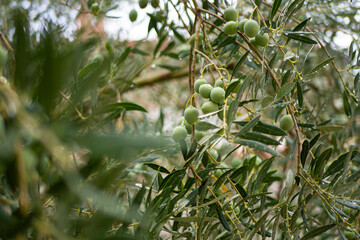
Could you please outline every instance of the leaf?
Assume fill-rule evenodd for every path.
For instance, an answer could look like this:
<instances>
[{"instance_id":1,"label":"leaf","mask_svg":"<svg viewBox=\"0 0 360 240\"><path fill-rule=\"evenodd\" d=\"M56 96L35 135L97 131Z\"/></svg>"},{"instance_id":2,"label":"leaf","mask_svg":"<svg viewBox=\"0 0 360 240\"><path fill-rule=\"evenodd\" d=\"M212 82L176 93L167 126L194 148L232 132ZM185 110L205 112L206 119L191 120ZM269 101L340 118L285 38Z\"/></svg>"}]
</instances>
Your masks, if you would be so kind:
<instances>
[{"instance_id":1,"label":"leaf","mask_svg":"<svg viewBox=\"0 0 360 240\"><path fill-rule=\"evenodd\" d=\"M235 140L235 144L236 143L256 149L260 151L263 151L271 154L275 156L282 157L284 156L269 147L266 145L262 143L250 140Z\"/></svg>"},{"instance_id":2,"label":"leaf","mask_svg":"<svg viewBox=\"0 0 360 240\"><path fill-rule=\"evenodd\" d=\"M317 126L316 128L321 131L329 132L334 131L338 131L343 130L344 127L339 125L330 125L326 126Z\"/></svg>"},{"instance_id":3,"label":"leaf","mask_svg":"<svg viewBox=\"0 0 360 240\"><path fill-rule=\"evenodd\" d=\"M337 225L335 224L328 224L330 225L325 225L312 230L303 236L300 240L313 239L314 237L319 235L334 227L335 226Z\"/></svg>"},{"instance_id":4,"label":"leaf","mask_svg":"<svg viewBox=\"0 0 360 240\"><path fill-rule=\"evenodd\" d=\"M271 104L273 102L274 98L275 97L269 96L267 96L263 98L261 102L261 108L265 108Z\"/></svg>"},{"instance_id":5,"label":"leaf","mask_svg":"<svg viewBox=\"0 0 360 240\"><path fill-rule=\"evenodd\" d=\"M306 158L308 154L308 153L310 150L310 145L308 141L309 140L305 140L302 145L301 158L301 163L303 167L305 166Z\"/></svg>"},{"instance_id":6,"label":"leaf","mask_svg":"<svg viewBox=\"0 0 360 240\"><path fill-rule=\"evenodd\" d=\"M335 57L331 57L331 58L325 60L316 66L305 75L308 75L312 73L314 73L321 69L331 62L331 61L335 59Z\"/></svg>"},{"instance_id":7,"label":"leaf","mask_svg":"<svg viewBox=\"0 0 360 240\"><path fill-rule=\"evenodd\" d=\"M180 145L180 149L182 153L184 159L186 160L187 152L187 145L184 139L180 139L179 143Z\"/></svg>"},{"instance_id":8,"label":"leaf","mask_svg":"<svg viewBox=\"0 0 360 240\"><path fill-rule=\"evenodd\" d=\"M186 160L190 158L195 152L197 148L197 143L196 139L193 139L193 140L188 153L186 157Z\"/></svg>"},{"instance_id":9,"label":"leaf","mask_svg":"<svg viewBox=\"0 0 360 240\"><path fill-rule=\"evenodd\" d=\"M128 56L131 51L131 48L129 47L127 47L123 53L121 55L117 62L117 65L121 64L123 62L127 59Z\"/></svg>"},{"instance_id":10,"label":"leaf","mask_svg":"<svg viewBox=\"0 0 360 240\"><path fill-rule=\"evenodd\" d=\"M222 214L222 210L221 208L217 203L216 206L216 210L220 221L224 228L230 232L231 230L223 213Z\"/></svg>"},{"instance_id":11,"label":"leaf","mask_svg":"<svg viewBox=\"0 0 360 240\"><path fill-rule=\"evenodd\" d=\"M347 201L339 199L335 199L336 202L342 205L353 209L358 210L360 211L360 206L350 201Z\"/></svg>"},{"instance_id":12,"label":"leaf","mask_svg":"<svg viewBox=\"0 0 360 240\"><path fill-rule=\"evenodd\" d=\"M247 165L244 165L238 168L231 174L230 179L233 180L233 179L236 180L239 176L241 174L247 170Z\"/></svg>"},{"instance_id":13,"label":"leaf","mask_svg":"<svg viewBox=\"0 0 360 240\"><path fill-rule=\"evenodd\" d=\"M115 111L119 109L122 109L126 111L138 111L147 112L147 110L141 106L137 104L132 102L128 102L124 101L125 102L118 102L109 104L103 107L99 110L98 109L98 113L104 113L111 112Z\"/></svg>"},{"instance_id":14,"label":"leaf","mask_svg":"<svg viewBox=\"0 0 360 240\"><path fill-rule=\"evenodd\" d=\"M270 17L271 21L277 13L278 10L282 2L282 0L275 0L273 5Z\"/></svg>"},{"instance_id":15,"label":"leaf","mask_svg":"<svg viewBox=\"0 0 360 240\"><path fill-rule=\"evenodd\" d=\"M278 90L276 99L279 99L285 96L290 93L295 86L297 84L294 82L290 82L286 83Z\"/></svg>"},{"instance_id":16,"label":"leaf","mask_svg":"<svg viewBox=\"0 0 360 240\"><path fill-rule=\"evenodd\" d=\"M219 127L215 125L205 121L198 121L200 122L196 123L195 128L196 130L201 131L205 131L213 129L215 129L219 128Z\"/></svg>"},{"instance_id":17,"label":"leaf","mask_svg":"<svg viewBox=\"0 0 360 240\"><path fill-rule=\"evenodd\" d=\"M309 44L317 44L317 42L308 37L304 36L302 35L304 34L300 34L291 32L284 32L283 34L289 38L294 40Z\"/></svg>"},{"instance_id":18,"label":"leaf","mask_svg":"<svg viewBox=\"0 0 360 240\"><path fill-rule=\"evenodd\" d=\"M316 136L311 139L310 144L310 149L315 145L317 141L320 137L320 134L317 134Z\"/></svg>"},{"instance_id":19,"label":"leaf","mask_svg":"<svg viewBox=\"0 0 360 240\"><path fill-rule=\"evenodd\" d=\"M246 59L248 55L250 52L250 50L248 50L240 59L236 64L234 68L231 76L230 81L234 78L233 77L237 70Z\"/></svg>"},{"instance_id":20,"label":"leaf","mask_svg":"<svg viewBox=\"0 0 360 240\"><path fill-rule=\"evenodd\" d=\"M360 170L357 171L351 175L347 178L346 182L357 182L360 178Z\"/></svg>"},{"instance_id":21,"label":"leaf","mask_svg":"<svg viewBox=\"0 0 360 240\"><path fill-rule=\"evenodd\" d=\"M273 158L268 159L263 165L257 175L255 184L253 185L254 189L258 189L258 188L263 181L267 174L267 173L271 166L274 159L274 157L271 157Z\"/></svg>"},{"instance_id":22,"label":"leaf","mask_svg":"<svg viewBox=\"0 0 360 240\"><path fill-rule=\"evenodd\" d=\"M261 116L260 115L258 116L247 123L236 135L236 136L240 136L240 137L244 134L251 130L259 121Z\"/></svg>"},{"instance_id":23,"label":"leaf","mask_svg":"<svg viewBox=\"0 0 360 240\"><path fill-rule=\"evenodd\" d=\"M253 127L253 131L259 132L275 136L286 136L287 134L287 132L283 131L283 130L275 126L265 122L259 121L257 125ZM249 122L247 121L235 121L234 123L238 124L242 126L243 126Z\"/></svg>"},{"instance_id":24,"label":"leaf","mask_svg":"<svg viewBox=\"0 0 360 240\"><path fill-rule=\"evenodd\" d=\"M234 92L238 86L242 83L241 80L237 80L239 81L235 81L230 84L226 89L225 98L226 98L232 93L236 93Z\"/></svg>"},{"instance_id":25,"label":"leaf","mask_svg":"<svg viewBox=\"0 0 360 240\"><path fill-rule=\"evenodd\" d=\"M169 174L171 173L165 168L156 164L152 163L144 163L144 165L149 167L157 171L158 171Z\"/></svg>"},{"instance_id":26,"label":"leaf","mask_svg":"<svg viewBox=\"0 0 360 240\"><path fill-rule=\"evenodd\" d=\"M352 113L351 107L349 103L347 93L345 89L343 92L343 103L345 114L349 117L351 117Z\"/></svg>"},{"instance_id":27,"label":"leaf","mask_svg":"<svg viewBox=\"0 0 360 240\"><path fill-rule=\"evenodd\" d=\"M249 140L252 140L263 143L267 145L280 145L280 142L274 139L260 133L252 132L248 132L242 135L241 134L241 138Z\"/></svg>"},{"instance_id":28,"label":"leaf","mask_svg":"<svg viewBox=\"0 0 360 240\"><path fill-rule=\"evenodd\" d=\"M253 239L254 236L256 232L258 232L261 227L262 227L268 216L270 212L269 210L268 212L267 212L258 220L254 226L254 227L250 233L248 238L246 239Z\"/></svg>"},{"instance_id":29,"label":"leaf","mask_svg":"<svg viewBox=\"0 0 360 240\"><path fill-rule=\"evenodd\" d=\"M302 108L303 106L303 92L300 84L299 81L296 81L297 89L297 94L299 107Z\"/></svg>"}]
</instances>

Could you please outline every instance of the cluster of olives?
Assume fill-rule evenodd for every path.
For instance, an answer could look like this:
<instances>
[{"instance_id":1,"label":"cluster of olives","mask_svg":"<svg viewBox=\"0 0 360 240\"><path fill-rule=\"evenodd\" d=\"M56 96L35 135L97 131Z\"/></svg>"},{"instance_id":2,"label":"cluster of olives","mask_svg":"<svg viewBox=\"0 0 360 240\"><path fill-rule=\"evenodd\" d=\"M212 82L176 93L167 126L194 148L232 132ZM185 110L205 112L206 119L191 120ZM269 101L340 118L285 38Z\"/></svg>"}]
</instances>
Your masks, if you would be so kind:
<instances>
[{"instance_id":1,"label":"cluster of olives","mask_svg":"<svg viewBox=\"0 0 360 240\"><path fill-rule=\"evenodd\" d=\"M137 19L137 11L134 9L132 9L129 13L129 18L131 22L135 22ZM139 0L139 7L142 9L146 8L149 2L149 0ZM159 0L150 0L150 3L153 8L158 8L159 6Z\"/></svg>"},{"instance_id":2,"label":"cluster of olives","mask_svg":"<svg viewBox=\"0 0 360 240\"><path fill-rule=\"evenodd\" d=\"M263 34L259 33L260 29L259 25L256 21L247 19L243 19L239 22L237 22L237 12L234 8L230 7L224 11L224 17L227 22L224 26L224 32L229 35L233 35L237 33L238 30L243 33L244 33L250 38L250 42L256 47L260 46L264 47L268 44L269 40L269 35L266 33Z\"/></svg>"},{"instance_id":3,"label":"cluster of olives","mask_svg":"<svg viewBox=\"0 0 360 240\"><path fill-rule=\"evenodd\" d=\"M194 88L195 92L199 94L203 98L207 100L202 104L201 109L203 114L207 114L215 112L219 110L221 105L223 105L225 100L225 93L226 93L224 89L229 83L228 79L222 79L220 78L216 81L214 86L210 85L202 76L194 82ZM173 129L172 137L176 143L181 139L185 139L187 135L191 133L192 129L192 125L197 124L198 120L200 114L198 109L191 106L184 111L184 117L181 118L178 123L181 126L178 126ZM205 132L195 130L195 139L200 140L204 135L205 137ZM223 111L218 112L218 116L222 121L223 117ZM232 83L239 80L234 78L230 83ZM239 84L237 88L240 88L241 84Z\"/></svg>"}]
</instances>

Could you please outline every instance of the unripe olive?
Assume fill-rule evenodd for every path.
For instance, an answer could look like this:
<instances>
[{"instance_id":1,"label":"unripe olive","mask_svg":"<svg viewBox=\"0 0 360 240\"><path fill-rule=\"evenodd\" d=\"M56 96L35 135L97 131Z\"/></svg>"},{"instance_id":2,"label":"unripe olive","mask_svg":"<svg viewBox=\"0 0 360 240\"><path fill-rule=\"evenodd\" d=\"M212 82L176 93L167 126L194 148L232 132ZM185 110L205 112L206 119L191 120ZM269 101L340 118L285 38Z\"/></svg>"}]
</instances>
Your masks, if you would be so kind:
<instances>
[{"instance_id":1,"label":"unripe olive","mask_svg":"<svg viewBox=\"0 0 360 240\"><path fill-rule=\"evenodd\" d=\"M186 129L188 133L188 134L192 133L192 127L190 123L189 125L189 123L185 121L184 117L181 117L178 121L178 125L183 125Z\"/></svg>"},{"instance_id":2,"label":"unripe olive","mask_svg":"<svg viewBox=\"0 0 360 240\"><path fill-rule=\"evenodd\" d=\"M196 34L192 34L189 40L189 43L193 46L195 42L195 40ZM201 45L204 38L202 34L199 34L198 37L198 44Z\"/></svg>"},{"instance_id":3,"label":"unripe olive","mask_svg":"<svg viewBox=\"0 0 360 240\"><path fill-rule=\"evenodd\" d=\"M178 126L174 128L172 132L172 137L175 142L179 142L181 139L185 139L187 135L187 131L185 127L181 126Z\"/></svg>"},{"instance_id":4,"label":"unripe olive","mask_svg":"<svg viewBox=\"0 0 360 240\"><path fill-rule=\"evenodd\" d=\"M269 40L269 35L266 33L262 34L257 34L255 37L255 41L257 45L264 47L268 44Z\"/></svg>"},{"instance_id":5,"label":"unripe olive","mask_svg":"<svg viewBox=\"0 0 360 240\"><path fill-rule=\"evenodd\" d=\"M284 115L280 120L280 128L285 131L287 131L291 129L294 125L291 115Z\"/></svg>"},{"instance_id":6,"label":"unripe olive","mask_svg":"<svg viewBox=\"0 0 360 240\"><path fill-rule=\"evenodd\" d=\"M346 231L345 234L346 239L350 240L354 240L358 239L356 238L356 234L355 233L351 231L352 232Z\"/></svg>"},{"instance_id":7,"label":"unripe olive","mask_svg":"<svg viewBox=\"0 0 360 240\"><path fill-rule=\"evenodd\" d=\"M154 9L155 8L159 7L159 0L151 0L151 5Z\"/></svg>"},{"instance_id":8,"label":"unripe olive","mask_svg":"<svg viewBox=\"0 0 360 240\"><path fill-rule=\"evenodd\" d=\"M97 3L93 3L91 6L91 10L93 14L97 14L98 13L100 8L99 9L99 4Z\"/></svg>"},{"instance_id":9,"label":"unripe olive","mask_svg":"<svg viewBox=\"0 0 360 240\"><path fill-rule=\"evenodd\" d=\"M137 17L137 11L134 9L132 9L129 14L129 18L131 22L132 22L136 21Z\"/></svg>"},{"instance_id":10,"label":"unripe olive","mask_svg":"<svg viewBox=\"0 0 360 240\"><path fill-rule=\"evenodd\" d=\"M224 173L219 169L217 170L216 171L214 175L218 178Z\"/></svg>"},{"instance_id":11,"label":"unripe olive","mask_svg":"<svg viewBox=\"0 0 360 240\"><path fill-rule=\"evenodd\" d=\"M139 7L143 9L147 7L149 0L139 0Z\"/></svg>"},{"instance_id":12,"label":"unripe olive","mask_svg":"<svg viewBox=\"0 0 360 240\"><path fill-rule=\"evenodd\" d=\"M232 21L227 22L224 26L224 32L229 35L233 35L236 34L237 30L237 27L236 22Z\"/></svg>"},{"instance_id":13,"label":"unripe olive","mask_svg":"<svg viewBox=\"0 0 360 240\"><path fill-rule=\"evenodd\" d=\"M259 47L255 39L255 37L249 39L252 45L256 48L258 48Z\"/></svg>"},{"instance_id":14,"label":"unripe olive","mask_svg":"<svg viewBox=\"0 0 360 240\"><path fill-rule=\"evenodd\" d=\"M204 84L200 86L199 91L200 95L204 98L210 98L210 94L213 88L210 84Z\"/></svg>"},{"instance_id":15,"label":"unripe olive","mask_svg":"<svg viewBox=\"0 0 360 240\"><path fill-rule=\"evenodd\" d=\"M224 17L226 21L236 21L237 19L237 12L234 8L230 7L226 9L225 9L224 13Z\"/></svg>"},{"instance_id":16,"label":"unripe olive","mask_svg":"<svg viewBox=\"0 0 360 240\"><path fill-rule=\"evenodd\" d=\"M203 103L202 108L202 112L205 114L217 111L218 110L219 110L218 104L215 103L211 101L206 101L208 102Z\"/></svg>"},{"instance_id":17,"label":"unripe olive","mask_svg":"<svg viewBox=\"0 0 360 240\"><path fill-rule=\"evenodd\" d=\"M192 125L196 123L198 121L199 113L198 109L197 109L193 107L189 107L191 108L187 108L184 112L184 117L186 121L187 122Z\"/></svg>"},{"instance_id":18,"label":"unripe olive","mask_svg":"<svg viewBox=\"0 0 360 240\"><path fill-rule=\"evenodd\" d=\"M210 99L214 102L220 104L224 103L225 97L225 90L223 88L219 87L215 87L215 89L214 87L210 94Z\"/></svg>"},{"instance_id":19,"label":"unripe olive","mask_svg":"<svg viewBox=\"0 0 360 240\"><path fill-rule=\"evenodd\" d=\"M219 87L224 88L224 84L221 78L220 78L216 81L215 86L215 87ZM224 79L225 82L228 86L229 82L227 79Z\"/></svg>"},{"instance_id":20,"label":"unripe olive","mask_svg":"<svg viewBox=\"0 0 360 240\"><path fill-rule=\"evenodd\" d=\"M197 79L194 83L194 88L195 92L199 93L199 89L201 85L206 84L207 84L207 81L205 79L201 78Z\"/></svg>"},{"instance_id":21,"label":"unripe olive","mask_svg":"<svg viewBox=\"0 0 360 240\"><path fill-rule=\"evenodd\" d=\"M206 134L204 131L201 131L195 130L195 139L198 141L202 139Z\"/></svg>"},{"instance_id":22,"label":"unripe olive","mask_svg":"<svg viewBox=\"0 0 360 240\"><path fill-rule=\"evenodd\" d=\"M244 27L245 23L249 20L245 18L246 19L242 19L239 23L238 26L238 30L243 33L244 33Z\"/></svg>"},{"instance_id":23,"label":"unripe olive","mask_svg":"<svg viewBox=\"0 0 360 240\"><path fill-rule=\"evenodd\" d=\"M6 49L1 46L0 47L0 68L5 64L7 60L7 56L8 54Z\"/></svg>"},{"instance_id":24,"label":"unripe olive","mask_svg":"<svg viewBox=\"0 0 360 240\"><path fill-rule=\"evenodd\" d=\"M234 211L237 216L240 212L240 207L238 206L236 207L235 207Z\"/></svg>"},{"instance_id":25,"label":"unripe olive","mask_svg":"<svg viewBox=\"0 0 360 240\"><path fill-rule=\"evenodd\" d=\"M237 168L241 165L242 161L242 159L240 158L234 158L231 163L232 168Z\"/></svg>"},{"instance_id":26,"label":"unripe olive","mask_svg":"<svg viewBox=\"0 0 360 240\"><path fill-rule=\"evenodd\" d=\"M260 29L258 23L256 21L252 20L248 20L244 25L244 31L246 35L250 38L255 37L258 33Z\"/></svg>"}]
</instances>

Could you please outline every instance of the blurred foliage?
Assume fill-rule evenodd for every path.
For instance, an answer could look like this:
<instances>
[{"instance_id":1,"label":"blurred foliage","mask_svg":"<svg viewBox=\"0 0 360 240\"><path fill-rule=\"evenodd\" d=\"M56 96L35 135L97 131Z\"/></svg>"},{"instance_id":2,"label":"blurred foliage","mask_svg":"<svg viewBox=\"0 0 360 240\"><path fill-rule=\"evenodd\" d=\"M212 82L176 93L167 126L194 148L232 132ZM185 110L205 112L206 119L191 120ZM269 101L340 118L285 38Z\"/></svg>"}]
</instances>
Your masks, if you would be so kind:
<instances>
[{"instance_id":1,"label":"blurred foliage","mask_svg":"<svg viewBox=\"0 0 360 240\"><path fill-rule=\"evenodd\" d=\"M113 16L111 10L128 1L18 1L2 1L0 15L1 47L8 50L0 76L0 239L294 239L359 239L360 203L360 156L359 152L360 132L360 94L359 3L344 1L305 1L301 0L239 1L234 6L239 12L239 19L251 17L261 23L261 32L271 33L272 39L265 48L255 48L243 33L229 36L223 33L222 13L231 1L159 1L161 6L140 10L135 1L131 2L136 10L147 12L148 33L155 32L158 38L153 41L130 41L112 38L90 25L69 34L70 25L84 15L95 22ZM192 92L192 84L200 75L212 84L219 78L240 79L225 86L227 100L219 105L220 111L200 116L200 121L190 129L186 139L175 144L170 138L169 127L177 124L174 116L190 104L198 107L205 101ZM291 115L296 127L287 133L278 127L278 119L287 112ZM336 42L345 35L352 39L351 45L343 50ZM190 35L203 34L203 41L192 45L187 41ZM194 139L195 130L205 132L201 139ZM129 16L115 16L120 23ZM151 94L148 84L158 90ZM177 77L183 80L169 82ZM99 9L93 7L98 2Z\"/></svg>"}]
</instances>

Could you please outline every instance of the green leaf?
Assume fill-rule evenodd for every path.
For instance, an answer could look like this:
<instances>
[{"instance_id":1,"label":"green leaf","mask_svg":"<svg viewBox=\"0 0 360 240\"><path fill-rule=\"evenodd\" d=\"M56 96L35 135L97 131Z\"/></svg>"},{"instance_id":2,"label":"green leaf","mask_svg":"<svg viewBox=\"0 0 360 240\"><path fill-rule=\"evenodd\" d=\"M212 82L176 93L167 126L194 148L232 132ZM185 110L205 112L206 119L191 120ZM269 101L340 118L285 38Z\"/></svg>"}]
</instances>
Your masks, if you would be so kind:
<instances>
[{"instance_id":1,"label":"green leaf","mask_svg":"<svg viewBox=\"0 0 360 240\"><path fill-rule=\"evenodd\" d=\"M259 121L261 116L260 115L258 116L247 123L236 135L236 136L240 136L240 137L244 134L251 130Z\"/></svg>"},{"instance_id":2,"label":"green leaf","mask_svg":"<svg viewBox=\"0 0 360 240\"><path fill-rule=\"evenodd\" d=\"M188 153L186 157L186 160L190 158L195 152L197 148L197 143L196 139L193 139L193 140Z\"/></svg>"},{"instance_id":3,"label":"green leaf","mask_svg":"<svg viewBox=\"0 0 360 240\"><path fill-rule=\"evenodd\" d=\"M180 139L179 143L180 145L180 149L182 153L184 159L186 160L187 152L187 145L185 141L186 140Z\"/></svg>"},{"instance_id":4,"label":"green leaf","mask_svg":"<svg viewBox=\"0 0 360 240\"><path fill-rule=\"evenodd\" d=\"M300 240L302 240L313 239L314 237L319 235L334 227L335 226L337 225L335 224L328 224L330 225L325 225L312 230L303 236Z\"/></svg>"},{"instance_id":5,"label":"green leaf","mask_svg":"<svg viewBox=\"0 0 360 240\"><path fill-rule=\"evenodd\" d=\"M275 97L269 96L267 96L263 98L261 102L261 108L265 108L267 107L273 102L274 98Z\"/></svg>"},{"instance_id":6,"label":"green leaf","mask_svg":"<svg viewBox=\"0 0 360 240\"><path fill-rule=\"evenodd\" d=\"M250 233L247 239L253 239L254 236L259 230L263 225L267 218L270 212L271 211L267 211L256 223L254 226L254 227Z\"/></svg>"},{"instance_id":7,"label":"green leaf","mask_svg":"<svg viewBox=\"0 0 360 240\"><path fill-rule=\"evenodd\" d=\"M238 168L231 174L230 179L235 182L236 180L239 176L241 174L247 170L247 165L244 165Z\"/></svg>"},{"instance_id":8,"label":"green leaf","mask_svg":"<svg viewBox=\"0 0 360 240\"><path fill-rule=\"evenodd\" d=\"M215 129L219 128L219 127L211 123L204 121L199 121L197 124L196 122L195 129L201 131L205 131L213 129Z\"/></svg>"},{"instance_id":9,"label":"green leaf","mask_svg":"<svg viewBox=\"0 0 360 240\"><path fill-rule=\"evenodd\" d=\"M346 182L357 182L360 178L360 170L357 171L351 175L347 178Z\"/></svg>"},{"instance_id":10,"label":"green leaf","mask_svg":"<svg viewBox=\"0 0 360 240\"><path fill-rule=\"evenodd\" d=\"M300 34L291 32L284 32L283 34L289 38L294 40L309 44L317 44L317 42L308 37L304 36L302 35L304 34Z\"/></svg>"},{"instance_id":11,"label":"green leaf","mask_svg":"<svg viewBox=\"0 0 360 240\"><path fill-rule=\"evenodd\" d=\"M123 62L127 59L128 56L131 51L131 48L129 47L127 47L123 53L121 55L117 62L117 65L121 64Z\"/></svg>"},{"instance_id":12,"label":"green leaf","mask_svg":"<svg viewBox=\"0 0 360 240\"><path fill-rule=\"evenodd\" d=\"M144 163L144 165L149 167L157 171L158 171L169 174L171 173L165 168L156 164L152 163Z\"/></svg>"},{"instance_id":13,"label":"green leaf","mask_svg":"<svg viewBox=\"0 0 360 240\"><path fill-rule=\"evenodd\" d=\"M330 132L335 131L339 131L344 129L344 127L339 125L330 125L326 126L317 126L316 128L321 131Z\"/></svg>"},{"instance_id":14,"label":"green leaf","mask_svg":"<svg viewBox=\"0 0 360 240\"><path fill-rule=\"evenodd\" d=\"M252 132L248 132L242 135L241 134L241 138L249 140L252 140L263 143L267 145L280 145L280 142L274 139L260 133Z\"/></svg>"},{"instance_id":15,"label":"green leaf","mask_svg":"<svg viewBox=\"0 0 360 240\"><path fill-rule=\"evenodd\" d=\"M325 60L316 66L305 75L308 75L314 73L323 68L333 60L335 59L335 57L331 57L331 58Z\"/></svg>"},{"instance_id":16,"label":"green leaf","mask_svg":"<svg viewBox=\"0 0 360 240\"><path fill-rule=\"evenodd\" d=\"M284 156L282 155L276 151L272 149L266 145L262 143L250 140L236 140L233 142L252 148L269 153L275 156L282 157Z\"/></svg>"},{"instance_id":17,"label":"green leaf","mask_svg":"<svg viewBox=\"0 0 360 240\"><path fill-rule=\"evenodd\" d=\"M225 99L226 98L232 93L236 93L234 92L238 86L242 83L239 79L238 81L235 81L230 84L226 89Z\"/></svg>"},{"instance_id":18,"label":"green leaf","mask_svg":"<svg viewBox=\"0 0 360 240\"><path fill-rule=\"evenodd\" d=\"M305 166L306 158L310 150L310 145L308 141L309 140L305 140L302 145L301 158L301 163L303 167Z\"/></svg>"},{"instance_id":19,"label":"green leaf","mask_svg":"<svg viewBox=\"0 0 360 240\"><path fill-rule=\"evenodd\" d=\"M253 131L259 132L275 136L286 136L287 134L288 133L279 128L275 126L265 122L259 121L257 125L253 127ZM242 126L246 125L249 122L247 121L235 121L234 123L238 124Z\"/></svg>"},{"instance_id":20,"label":"green leaf","mask_svg":"<svg viewBox=\"0 0 360 240\"><path fill-rule=\"evenodd\" d=\"M275 0L273 4L273 5L271 13L270 18L272 20L275 15L276 15L279 8L282 2L282 0Z\"/></svg>"},{"instance_id":21,"label":"green leaf","mask_svg":"<svg viewBox=\"0 0 360 240\"><path fill-rule=\"evenodd\" d=\"M274 159L274 157L271 158L266 160L266 161L261 168L258 174L257 173L256 181L253 187L255 188L253 189L258 189L258 188L263 181L267 174L271 166Z\"/></svg>"},{"instance_id":22,"label":"green leaf","mask_svg":"<svg viewBox=\"0 0 360 240\"><path fill-rule=\"evenodd\" d=\"M360 206L350 201L347 201L339 199L335 199L336 202L342 205L353 209L358 210L360 211Z\"/></svg>"},{"instance_id":23,"label":"green leaf","mask_svg":"<svg viewBox=\"0 0 360 240\"><path fill-rule=\"evenodd\" d=\"M345 89L343 92L343 103L345 114L349 117L351 117L352 113L351 107L349 103L347 93Z\"/></svg>"},{"instance_id":24,"label":"green leaf","mask_svg":"<svg viewBox=\"0 0 360 240\"><path fill-rule=\"evenodd\" d=\"M287 82L289 83L285 83L278 91L277 94L276 99L279 99L285 96L290 93L295 86L297 84L294 82Z\"/></svg>"},{"instance_id":25,"label":"green leaf","mask_svg":"<svg viewBox=\"0 0 360 240\"><path fill-rule=\"evenodd\" d=\"M105 106L98 110L98 113L106 113L115 111L119 109L122 109L126 111L138 111L147 112L147 110L141 106L135 103L131 102L127 102L123 101L125 102L118 102L109 104Z\"/></svg>"},{"instance_id":26,"label":"green leaf","mask_svg":"<svg viewBox=\"0 0 360 240\"><path fill-rule=\"evenodd\" d=\"M303 93L302 88L299 82L300 81L296 81L297 89L297 94L299 107L302 108L303 106Z\"/></svg>"},{"instance_id":27,"label":"green leaf","mask_svg":"<svg viewBox=\"0 0 360 240\"><path fill-rule=\"evenodd\" d=\"M168 70L173 71L181 69L181 67L179 66L175 66L164 64L158 64L157 66Z\"/></svg>"},{"instance_id":28,"label":"green leaf","mask_svg":"<svg viewBox=\"0 0 360 240\"><path fill-rule=\"evenodd\" d=\"M250 50L248 50L239 60L236 64L234 68L231 76L230 81L234 78L233 77L237 70L246 59L248 55L250 52Z\"/></svg>"},{"instance_id":29,"label":"green leaf","mask_svg":"<svg viewBox=\"0 0 360 240\"><path fill-rule=\"evenodd\" d=\"M221 208L217 203L216 206L216 210L220 221L224 228L230 232L231 230L223 213L222 214L222 210Z\"/></svg>"}]
</instances>

